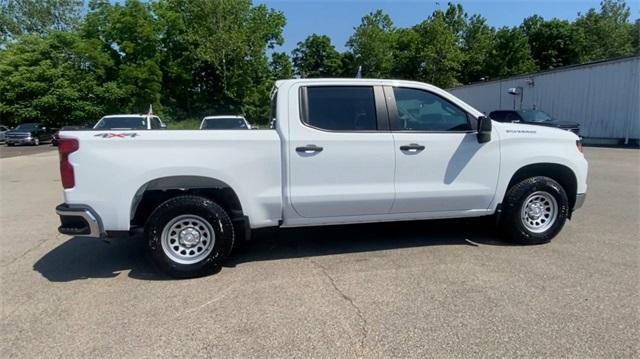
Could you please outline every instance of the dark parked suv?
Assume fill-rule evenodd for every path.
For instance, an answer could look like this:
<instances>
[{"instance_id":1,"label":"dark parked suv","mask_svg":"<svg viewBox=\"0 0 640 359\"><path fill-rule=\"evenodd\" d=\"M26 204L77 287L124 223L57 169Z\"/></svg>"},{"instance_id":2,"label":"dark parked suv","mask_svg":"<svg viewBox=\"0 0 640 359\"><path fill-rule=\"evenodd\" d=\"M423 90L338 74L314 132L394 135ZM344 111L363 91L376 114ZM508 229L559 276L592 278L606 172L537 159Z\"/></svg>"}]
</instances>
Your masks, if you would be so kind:
<instances>
[{"instance_id":1,"label":"dark parked suv","mask_svg":"<svg viewBox=\"0 0 640 359\"><path fill-rule=\"evenodd\" d=\"M5 134L7 146L12 146L18 144L23 144L38 145L42 143L49 142L52 140L52 130L42 123L27 123L19 125Z\"/></svg>"},{"instance_id":2,"label":"dark parked suv","mask_svg":"<svg viewBox=\"0 0 640 359\"><path fill-rule=\"evenodd\" d=\"M570 131L579 136L579 124L575 122L563 121L555 119L545 112L537 110L498 110L490 113L489 117L494 120L500 122L505 122L520 123L532 125L537 125L550 127L554 127Z\"/></svg>"}]
</instances>

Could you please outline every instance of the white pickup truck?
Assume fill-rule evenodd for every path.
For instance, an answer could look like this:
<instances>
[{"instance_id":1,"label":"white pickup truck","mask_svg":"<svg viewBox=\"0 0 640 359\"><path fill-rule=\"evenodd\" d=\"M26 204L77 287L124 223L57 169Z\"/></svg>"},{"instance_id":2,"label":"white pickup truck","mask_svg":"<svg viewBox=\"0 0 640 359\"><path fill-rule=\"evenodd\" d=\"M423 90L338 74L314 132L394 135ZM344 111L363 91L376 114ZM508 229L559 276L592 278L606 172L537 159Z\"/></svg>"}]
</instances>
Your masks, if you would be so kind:
<instances>
[{"instance_id":1,"label":"white pickup truck","mask_svg":"<svg viewBox=\"0 0 640 359\"><path fill-rule=\"evenodd\" d=\"M582 153L579 138L571 132L553 128L494 122L451 94L428 84L406 81L357 79L303 79L277 81L272 93L272 130L183 131L64 131L60 133L60 165L65 202L57 207L63 234L94 237L112 236L143 229L149 250L159 267L176 277L202 276L217 268L239 240L247 240L252 229L267 227L290 227L486 216L496 216L503 235L520 244L538 244L550 241L585 200L588 165Z\"/></svg>"}]
</instances>

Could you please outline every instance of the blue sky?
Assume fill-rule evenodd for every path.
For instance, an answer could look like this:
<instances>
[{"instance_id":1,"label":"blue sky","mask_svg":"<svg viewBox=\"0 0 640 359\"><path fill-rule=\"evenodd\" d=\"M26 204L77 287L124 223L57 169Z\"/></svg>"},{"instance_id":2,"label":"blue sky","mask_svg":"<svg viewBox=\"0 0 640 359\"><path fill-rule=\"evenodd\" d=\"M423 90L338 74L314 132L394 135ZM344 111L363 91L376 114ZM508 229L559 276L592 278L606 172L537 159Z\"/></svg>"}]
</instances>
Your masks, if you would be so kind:
<instances>
[{"instance_id":1,"label":"blue sky","mask_svg":"<svg viewBox=\"0 0 640 359\"><path fill-rule=\"evenodd\" d=\"M270 7L284 12L287 22L284 32L285 45L275 50L290 52L298 42L304 40L310 33L315 33L328 35L338 50L344 50L344 44L364 15L380 8L390 15L397 27L408 27L421 22L437 8L446 8L447 0L436 1L430 0L375 0L371 1L361 0L254 0L254 3L263 3ZM599 9L599 0L468 0L455 2L461 4L469 15L477 13L485 17L490 25L495 27L519 25L523 19L537 13L545 18L556 18L574 20L579 12L585 13L590 8ZM631 18L635 21L640 15L640 0L626 0L631 9Z\"/></svg>"}]
</instances>

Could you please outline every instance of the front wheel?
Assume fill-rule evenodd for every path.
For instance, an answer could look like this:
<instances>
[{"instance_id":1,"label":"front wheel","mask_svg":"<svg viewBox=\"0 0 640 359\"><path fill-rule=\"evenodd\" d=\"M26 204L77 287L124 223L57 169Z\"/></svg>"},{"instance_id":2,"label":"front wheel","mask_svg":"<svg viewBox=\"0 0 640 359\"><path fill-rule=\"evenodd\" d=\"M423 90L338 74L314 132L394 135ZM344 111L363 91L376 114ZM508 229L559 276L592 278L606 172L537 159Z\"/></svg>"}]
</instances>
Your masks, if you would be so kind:
<instances>
[{"instance_id":1,"label":"front wheel","mask_svg":"<svg viewBox=\"0 0 640 359\"><path fill-rule=\"evenodd\" d=\"M566 221L569 211L569 203L567 195L563 187L558 182L548 177L538 176L526 179L515 185L508 190L503 206L504 210L501 225L502 232L511 240L520 244L539 244L548 243L560 232Z\"/></svg>"},{"instance_id":2,"label":"front wheel","mask_svg":"<svg viewBox=\"0 0 640 359\"><path fill-rule=\"evenodd\" d=\"M34 146L39 146L40 144L40 140L37 138L35 138L32 144Z\"/></svg>"},{"instance_id":3,"label":"front wheel","mask_svg":"<svg viewBox=\"0 0 640 359\"><path fill-rule=\"evenodd\" d=\"M214 202L206 198L197 196L179 196L170 199L158 206L151 215L145 227L145 233L148 249L155 263L164 271L172 276L182 278L198 277L212 273L221 266L223 261L232 250L235 237L232 223L225 210Z\"/></svg>"}]
</instances>

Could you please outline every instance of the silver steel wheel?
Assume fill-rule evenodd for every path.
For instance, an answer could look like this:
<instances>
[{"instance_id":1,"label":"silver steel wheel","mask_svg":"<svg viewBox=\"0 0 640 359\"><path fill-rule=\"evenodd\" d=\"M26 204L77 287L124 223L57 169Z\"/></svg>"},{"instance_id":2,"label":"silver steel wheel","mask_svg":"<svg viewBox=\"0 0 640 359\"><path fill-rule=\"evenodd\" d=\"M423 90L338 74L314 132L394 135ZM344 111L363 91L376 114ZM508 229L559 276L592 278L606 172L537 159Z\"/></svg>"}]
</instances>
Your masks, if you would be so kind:
<instances>
[{"instance_id":1,"label":"silver steel wheel","mask_svg":"<svg viewBox=\"0 0 640 359\"><path fill-rule=\"evenodd\" d=\"M211 225L204 218L194 215L180 215L167 223L164 228L162 233L161 242L164 253L173 261L182 264L192 264L200 262L210 254L214 246L215 240L215 233Z\"/></svg>"},{"instance_id":2,"label":"silver steel wheel","mask_svg":"<svg viewBox=\"0 0 640 359\"><path fill-rule=\"evenodd\" d=\"M543 191L537 191L528 196L523 203L521 211L521 220L526 229L534 233L542 233L549 229L555 222L559 213L556 199L550 193Z\"/></svg>"}]
</instances>

